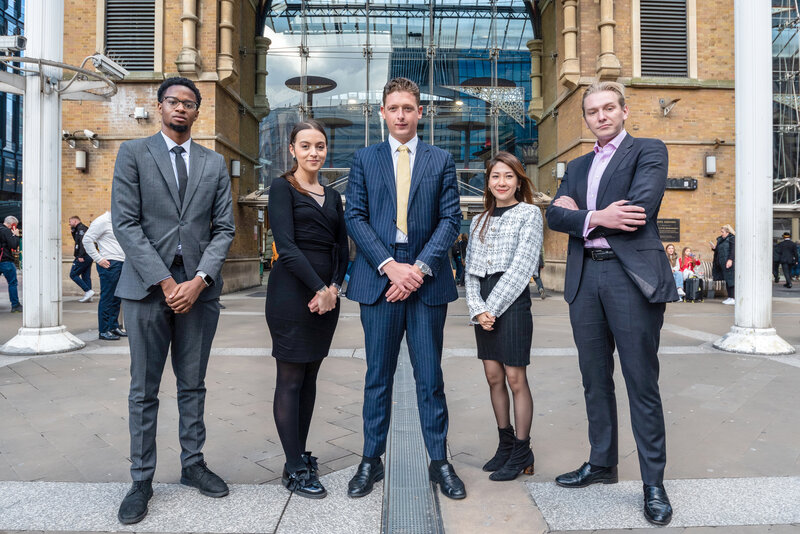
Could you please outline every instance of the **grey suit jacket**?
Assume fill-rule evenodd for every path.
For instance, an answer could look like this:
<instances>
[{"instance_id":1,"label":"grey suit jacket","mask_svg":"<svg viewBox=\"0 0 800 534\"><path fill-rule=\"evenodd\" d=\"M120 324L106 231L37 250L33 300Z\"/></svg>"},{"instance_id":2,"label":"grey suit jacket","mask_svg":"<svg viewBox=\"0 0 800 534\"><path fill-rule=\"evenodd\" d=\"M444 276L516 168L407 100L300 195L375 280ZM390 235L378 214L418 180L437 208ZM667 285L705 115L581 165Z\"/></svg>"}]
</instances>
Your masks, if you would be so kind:
<instances>
[{"instance_id":1,"label":"grey suit jacket","mask_svg":"<svg viewBox=\"0 0 800 534\"><path fill-rule=\"evenodd\" d=\"M210 300L218 297L223 285L221 270L234 236L234 226L230 180L223 156L192 141L190 152L189 178L182 206L179 197L178 188L166 143L160 132L150 137L124 142L119 149L114 172L111 209L114 234L125 252L126 258L115 295L124 299L140 300L159 287L157 283L171 276L170 269L180 242L187 279L193 278L198 270L206 272L215 282L201 293L199 300Z\"/></svg>"}]
</instances>

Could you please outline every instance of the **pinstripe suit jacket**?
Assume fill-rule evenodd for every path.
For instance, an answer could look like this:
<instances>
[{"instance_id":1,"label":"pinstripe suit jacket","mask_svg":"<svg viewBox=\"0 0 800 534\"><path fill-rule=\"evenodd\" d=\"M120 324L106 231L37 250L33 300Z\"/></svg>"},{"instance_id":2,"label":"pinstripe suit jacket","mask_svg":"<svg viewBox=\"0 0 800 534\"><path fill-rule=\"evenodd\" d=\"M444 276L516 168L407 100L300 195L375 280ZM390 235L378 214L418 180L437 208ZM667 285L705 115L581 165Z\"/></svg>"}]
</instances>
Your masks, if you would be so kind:
<instances>
[{"instance_id":1,"label":"pinstripe suit jacket","mask_svg":"<svg viewBox=\"0 0 800 534\"><path fill-rule=\"evenodd\" d=\"M347 291L347 297L363 304L373 304L384 294L389 278L379 273L378 266L392 256L396 237L396 182L392 157L388 140L360 150L355 154L347 186L345 219L350 236L357 245L357 253ZM443 150L424 143L420 139L412 172L408 206L408 244L410 258L424 262L432 269L433 277L427 277L418 291L419 296L426 305L440 305L457 299L457 292L447 254L459 231L461 216L455 166L452 156Z\"/></svg>"}]
</instances>

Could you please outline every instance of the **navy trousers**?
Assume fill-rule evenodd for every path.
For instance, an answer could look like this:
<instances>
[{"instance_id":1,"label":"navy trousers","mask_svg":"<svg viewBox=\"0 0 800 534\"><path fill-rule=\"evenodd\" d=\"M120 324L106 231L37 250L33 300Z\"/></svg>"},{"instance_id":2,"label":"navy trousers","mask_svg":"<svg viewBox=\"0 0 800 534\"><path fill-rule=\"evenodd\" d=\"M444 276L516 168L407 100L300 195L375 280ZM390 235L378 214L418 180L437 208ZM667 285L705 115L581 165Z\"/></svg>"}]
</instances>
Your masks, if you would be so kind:
<instances>
[{"instance_id":1,"label":"navy trousers","mask_svg":"<svg viewBox=\"0 0 800 534\"><path fill-rule=\"evenodd\" d=\"M364 425L364 457L380 457L385 451L391 411L393 382L401 343L405 333L415 380L419 414L424 441L431 460L446 460L446 437L448 429L448 417L441 364L444 325L447 312L447 305L429 306L422 302L417 293L413 293L404 301L390 303L382 296L374 305L361 304L361 319L365 334L367 369L365 384L363 413ZM394 256L395 260L404 263L411 263L405 246L397 245Z\"/></svg>"},{"instance_id":2,"label":"navy trousers","mask_svg":"<svg viewBox=\"0 0 800 534\"><path fill-rule=\"evenodd\" d=\"M12 308L19 306L17 271L16 265L11 261L0 262L0 273L6 278L8 285L8 289L10 301Z\"/></svg>"},{"instance_id":3,"label":"navy trousers","mask_svg":"<svg viewBox=\"0 0 800 534\"><path fill-rule=\"evenodd\" d=\"M570 305L570 317L574 338L579 354L579 364L583 381L591 450L589 461L592 465L610 467L618 464L617 410L613 377L615 344L618 350L620 363L629 399L632 427L637 446L643 484L660 485L663 481L666 458L665 429L662 405L658 383L659 369L658 351L665 304L648 302L617 260L596 261L585 257L580 285L576 297Z\"/></svg>"},{"instance_id":4,"label":"navy trousers","mask_svg":"<svg viewBox=\"0 0 800 534\"><path fill-rule=\"evenodd\" d=\"M82 291L86 292L92 289L91 268L93 261L91 257L85 256L83 262L79 262L77 258L74 261L69 274L70 278L80 287Z\"/></svg>"},{"instance_id":5,"label":"navy trousers","mask_svg":"<svg viewBox=\"0 0 800 534\"><path fill-rule=\"evenodd\" d=\"M104 268L97 264L97 269L100 281L101 289L101 294L98 309L98 318L99 330L101 333L110 331L120 327L118 320L120 311L121 299L114 294L121 274L123 261L109 260L110 265L108 268Z\"/></svg>"}]
</instances>

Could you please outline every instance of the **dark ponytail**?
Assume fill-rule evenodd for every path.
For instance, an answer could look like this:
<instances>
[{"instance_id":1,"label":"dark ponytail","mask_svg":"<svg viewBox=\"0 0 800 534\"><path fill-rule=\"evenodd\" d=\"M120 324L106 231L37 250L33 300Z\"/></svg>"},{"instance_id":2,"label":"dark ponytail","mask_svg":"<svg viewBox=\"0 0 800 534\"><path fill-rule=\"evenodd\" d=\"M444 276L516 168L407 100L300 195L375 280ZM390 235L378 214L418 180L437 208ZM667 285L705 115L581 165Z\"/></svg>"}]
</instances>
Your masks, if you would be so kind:
<instances>
[{"instance_id":1,"label":"dark ponytail","mask_svg":"<svg viewBox=\"0 0 800 534\"><path fill-rule=\"evenodd\" d=\"M316 130L323 134L327 146L328 140L327 135L322 124L313 119L307 119L296 124L292 130L290 136L290 145L294 144L296 137L300 131L310 129ZM300 185L295 178L294 175L298 168L297 162L295 157L292 168L282 174L281 177L285 179L300 193L307 196L310 196L309 192Z\"/></svg>"}]
</instances>

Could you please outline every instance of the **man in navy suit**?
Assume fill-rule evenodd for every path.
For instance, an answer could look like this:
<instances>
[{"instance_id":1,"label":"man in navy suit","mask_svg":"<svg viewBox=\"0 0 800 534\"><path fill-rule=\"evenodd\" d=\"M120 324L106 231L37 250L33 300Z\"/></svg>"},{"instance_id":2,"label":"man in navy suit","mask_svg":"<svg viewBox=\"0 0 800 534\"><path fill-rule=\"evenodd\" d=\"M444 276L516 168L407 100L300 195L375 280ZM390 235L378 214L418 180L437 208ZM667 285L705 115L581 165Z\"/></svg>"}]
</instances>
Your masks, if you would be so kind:
<instances>
[{"instance_id":1,"label":"man in navy suit","mask_svg":"<svg viewBox=\"0 0 800 534\"><path fill-rule=\"evenodd\" d=\"M593 151L570 162L556 196L546 213L550 229L569 234L565 289L574 339L578 349L589 426L590 458L579 469L556 477L556 483L564 487L577 488L596 483L617 483L618 454L617 416L613 377L615 344L630 401L631 419L644 487L644 515L652 523L665 526L671 520L672 509L663 485L666 456L664 419L658 383L659 372L658 349L666 302L678 300L678 296L656 224L667 178L668 156L664 143L655 139L634 138L625 132L624 123L628 115L623 86L614 82L596 82L588 87L583 96L584 121L597 139Z\"/></svg>"},{"instance_id":2,"label":"man in navy suit","mask_svg":"<svg viewBox=\"0 0 800 534\"><path fill-rule=\"evenodd\" d=\"M465 487L446 458L448 418L441 366L443 331L448 303L457 299L457 292L448 258L448 251L458 233L461 217L454 161L449 153L424 143L416 136L417 125L422 115L419 88L412 80L396 77L384 86L381 112L390 133L389 140L355 152L346 193L347 203L345 217L349 233L358 248L347 292L348 298L359 302L365 336L367 367L364 397L364 445L362 461L349 484L348 496L364 497L385 474L379 457L384 453L390 418L393 380L402 339L405 333L414 372L422 432L431 462L429 469L430 480L440 485L443 494L456 500L466 497Z\"/></svg>"}]
</instances>

